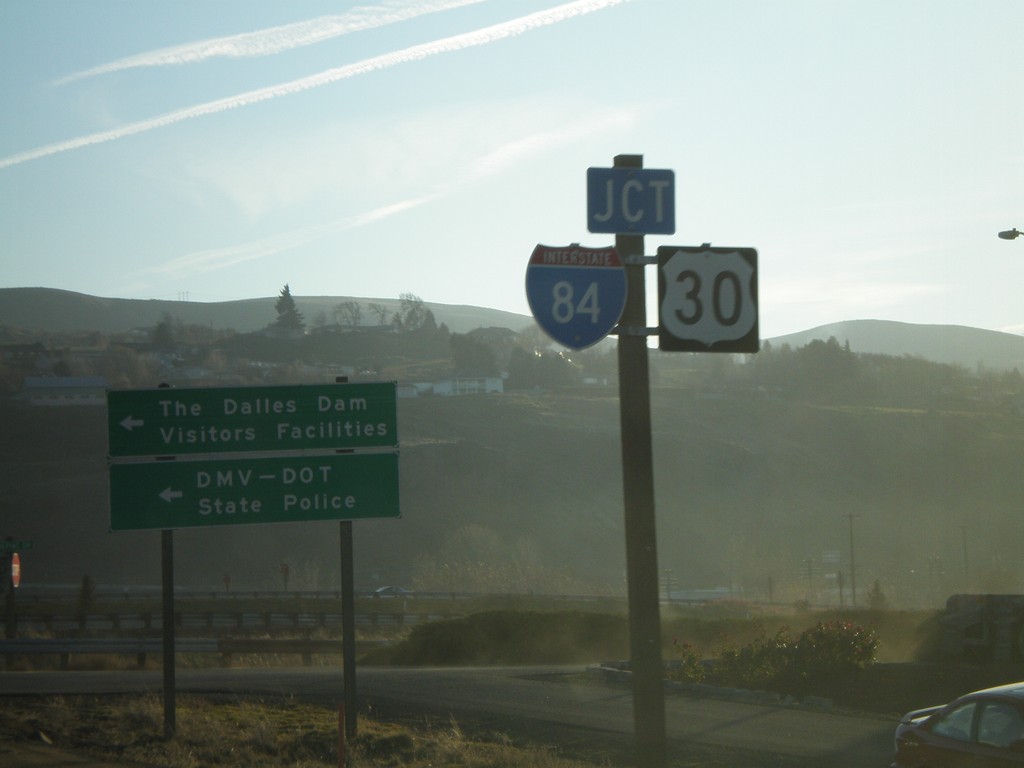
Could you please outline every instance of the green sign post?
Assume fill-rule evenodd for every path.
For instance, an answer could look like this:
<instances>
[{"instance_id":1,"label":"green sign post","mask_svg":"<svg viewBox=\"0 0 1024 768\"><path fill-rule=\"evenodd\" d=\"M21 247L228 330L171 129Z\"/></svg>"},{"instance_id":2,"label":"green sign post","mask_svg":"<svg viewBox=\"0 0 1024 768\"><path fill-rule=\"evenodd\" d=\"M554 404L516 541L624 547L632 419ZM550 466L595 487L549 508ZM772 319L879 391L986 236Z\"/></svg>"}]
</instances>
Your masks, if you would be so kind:
<instances>
[{"instance_id":1,"label":"green sign post","mask_svg":"<svg viewBox=\"0 0 1024 768\"><path fill-rule=\"evenodd\" d=\"M399 517L398 478L398 454L391 451L375 453L306 455L297 456L220 458L112 464L110 470L111 530L166 529L244 524Z\"/></svg>"},{"instance_id":2,"label":"green sign post","mask_svg":"<svg viewBox=\"0 0 1024 768\"><path fill-rule=\"evenodd\" d=\"M173 529L240 524L340 520L343 561L343 622L345 665L345 698L354 717L355 703L352 578L351 573L351 520L399 516L398 449L396 383L380 383L186 389L123 390L107 392L111 530L161 529L163 611L164 737L172 737L175 730L175 686L173 600Z\"/></svg>"},{"instance_id":3,"label":"green sign post","mask_svg":"<svg viewBox=\"0 0 1024 768\"><path fill-rule=\"evenodd\" d=\"M108 392L108 426L110 458L260 452L284 452L304 450L392 447L398 444L395 382L350 384L188 389L117 390Z\"/></svg>"},{"instance_id":4,"label":"green sign post","mask_svg":"<svg viewBox=\"0 0 1024 768\"><path fill-rule=\"evenodd\" d=\"M0 553L8 553L19 552L31 549L33 545L33 541L29 540L16 541L10 540L0 540Z\"/></svg>"}]
</instances>

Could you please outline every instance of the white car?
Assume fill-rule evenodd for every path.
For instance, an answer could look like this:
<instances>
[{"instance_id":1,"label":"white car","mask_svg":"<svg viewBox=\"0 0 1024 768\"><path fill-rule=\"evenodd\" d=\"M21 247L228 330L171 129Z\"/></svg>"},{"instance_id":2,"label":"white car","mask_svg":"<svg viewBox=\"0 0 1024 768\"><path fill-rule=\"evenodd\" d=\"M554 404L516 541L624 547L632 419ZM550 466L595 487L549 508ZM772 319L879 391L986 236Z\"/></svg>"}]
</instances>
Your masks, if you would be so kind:
<instances>
[{"instance_id":1,"label":"white car","mask_svg":"<svg viewBox=\"0 0 1024 768\"><path fill-rule=\"evenodd\" d=\"M911 768L971 766L977 768L1024 765L1024 681L965 694L949 704L911 711L902 717L895 733L895 756L891 768Z\"/></svg>"}]
</instances>

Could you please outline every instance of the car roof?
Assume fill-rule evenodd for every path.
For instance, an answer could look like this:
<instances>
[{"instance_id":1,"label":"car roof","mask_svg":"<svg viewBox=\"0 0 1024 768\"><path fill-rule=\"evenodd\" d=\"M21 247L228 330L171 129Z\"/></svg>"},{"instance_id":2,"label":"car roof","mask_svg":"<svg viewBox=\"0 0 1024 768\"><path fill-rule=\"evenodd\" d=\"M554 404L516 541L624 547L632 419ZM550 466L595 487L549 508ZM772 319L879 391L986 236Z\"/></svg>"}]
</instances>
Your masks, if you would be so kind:
<instances>
[{"instance_id":1,"label":"car roof","mask_svg":"<svg viewBox=\"0 0 1024 768\"><path fill-rule=\"evenodd\" d=\"M1011 683L993 687L973 692L967 696L984 695L989 695L1004 696L1017 699L1024 700L1024 681L1021 682Z\"/></svg>"}]
</instances>

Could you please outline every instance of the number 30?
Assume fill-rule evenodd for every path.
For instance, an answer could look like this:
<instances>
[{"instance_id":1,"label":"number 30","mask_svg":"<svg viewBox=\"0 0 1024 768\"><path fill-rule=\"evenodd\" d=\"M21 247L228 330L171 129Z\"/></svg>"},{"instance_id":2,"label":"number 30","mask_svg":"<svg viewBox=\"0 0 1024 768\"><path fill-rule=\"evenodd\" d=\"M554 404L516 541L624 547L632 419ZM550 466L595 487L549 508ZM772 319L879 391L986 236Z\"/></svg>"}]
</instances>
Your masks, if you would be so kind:
<instances>
[{"instance_id":1,"label":"number 30","mask_svg":"<svg viewBox=\"0 0 1024 768\"><path fill-rule=\"evenodd\" d=\"M669 284L668 290L671 294L672 303L678 307L675 311L678 320L687 325L694 325L700 322L704 313L704 303L701 297L703 285L701 277L696 271L688 269L680 272L674 281ZM734 271L722 271L716 275L712 286L710 298L715 319L720 325L729 326L734 325L739 319L742 313L742 294L740 278ZM728 283L728 300L725 300L726 291L724 286ZM724 308L731 303L731 310L727 313Z\"/></svg>"}]
</instances>

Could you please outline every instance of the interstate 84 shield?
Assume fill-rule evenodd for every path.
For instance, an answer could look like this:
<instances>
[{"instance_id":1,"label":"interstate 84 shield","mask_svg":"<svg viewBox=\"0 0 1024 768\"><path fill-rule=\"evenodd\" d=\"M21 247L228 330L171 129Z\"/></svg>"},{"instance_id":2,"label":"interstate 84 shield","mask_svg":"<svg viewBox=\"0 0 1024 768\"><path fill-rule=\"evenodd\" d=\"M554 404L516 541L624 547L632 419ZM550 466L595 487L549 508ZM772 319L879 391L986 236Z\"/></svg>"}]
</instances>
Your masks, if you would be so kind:
<instances>
[{"instance_id":1,"label":"interstate 84 shield","mask_svg":"<svg viewBox=\"0 0 1024 768\"><path fill-rule=\"evenodd\" d=\"M561 247L546 246L538 244L532 254L526 273L526 293L533 315L543 330L555 341L571 349L581 350L597 343L616 326L624 308L626 297L626 272L617 251L611 247L597 249L582 247L577 244Z\"/></svg>"}]
</instances>

